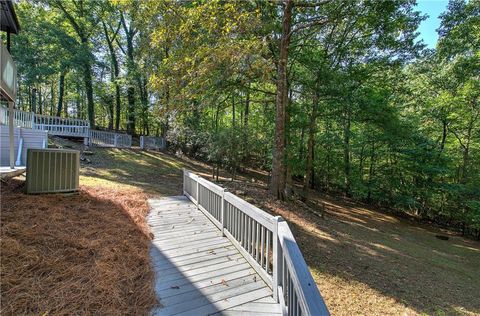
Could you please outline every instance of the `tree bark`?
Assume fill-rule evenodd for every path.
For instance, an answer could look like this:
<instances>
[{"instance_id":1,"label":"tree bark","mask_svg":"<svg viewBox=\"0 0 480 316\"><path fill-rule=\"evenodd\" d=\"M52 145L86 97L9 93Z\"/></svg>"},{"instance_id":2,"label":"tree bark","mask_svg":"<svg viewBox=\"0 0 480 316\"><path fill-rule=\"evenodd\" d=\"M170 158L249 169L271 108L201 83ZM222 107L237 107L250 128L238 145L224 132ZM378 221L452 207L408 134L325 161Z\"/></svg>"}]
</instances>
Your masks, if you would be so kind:
<instances>
[{"instance_id":1,"label":"tree bark","mask_svg":"<svg viewBox=\"0 0 480 316\"><path fill-rule=\"evenodd\" d=\"M126 49L127 61L128 84L127 95L128 102L127 119L127 132L132 135L135 134L135 122L136 118L135 107L135 89L134 84L135 80L133 77L135 76L134 72L135 68L134 55L134 48L133 43L134 37L136 32L131 25L127 26L123 13L121 15L121 22L126 36L125 36L127 43L127 51ZM140 86L139 82L137 79L137 85ZM143 102L143 97L141 101Z\"/></svg>"},{"instance_id":2,"label":"tree bark","mask_svg":"<svg viewBox=\"0 0 480 316\"><path fill-rule=\"evenodd\" d=\"M350 161L350 138L351 128L350 130L351 125L350 110L348 106L349 105L345 105L344 118L344 129L343 138L344 156L344 192L345 196L350 197L350 168L351 170Z\"/></svg>"},{"instance_id":3,"label":"tree bark","mask_svg":"<svg viewBox=\"0 0 480 316\"><path fill-rule=\"evenodd\" d=\"M43 103L42 98L41 87L39 87L38 92L38 110L39 114L43 114L43 106L42 101Z\"/></svg>"},{"instance_id":4,"label":"tree bark","mask_svg":"<svg viewBox=\"0 0 480 316\"><path fill-rule=\"evenodd\" d=\"M306 201L308 198L308 190L312 187L313 183L312 178L313 180L313 165L315 142L316 122L318 110L318 104L319 100L317 92L315 93L313 99L312 106L312 110L310 118L308 130L307 151L307 157L305 169L305 175L303 187L303 199Z\"/></svg>"},{"instance_id":5,"label":"tree bark","mask_svg":"<svg viewBox=\"0 0 480 316\"><path fill-rule=\"evenodd\" d=\"M286 133L285 134L286 163L285 168L286 168L285 177L286 177L285 184L285 196L286 198L290 197L293 193L293 183L292 158L293 160L292 154L292 150L289 150L291 145L291 137L292 139L290 126L291 114L291 101L293 92L288 85L288 101L286 105L285 120Z\"/></svg>"},{"instance_id":6,"label":"tree bark","mask_svg":"<svg viewBox=\"0 0 480 316\"><path fill-rule=\"evenodd\" d=\"M50 85L50 109L49 113L50 115L54 115L55 98L54 97L54 82L53 79Z\"/></svg>"},{"instance_id":7,"label":"tree bark","mask_svg":"<svg viewBox=\"0 0 480 316\"><path fill-rule=\"evenodd\" d=\"M368 185L367 201L370 202L371 200L371 196L372 192L371 190L371 186L373 182L374 171L375 155L375 142L372 141L371 152L370 159L370 163L368 179Z\"/></svg>"},{"instance_id":8,"label":"tree bark","mask_svg":"<svg viewBox=\"0 0 480 316\"><path fill-rule=\"evenodd\" d=\"M288 52L291 36L291 22L293 7L293 0L286 0L284 3L282 33L279 50L279 58L277 67L276 100L275 136L275 147L273 152L272 169L270 188L270 192L275 198L283 200L285 197L285 136L285 111L287 100L287 72Z\"/></svg>"},{"instance_id":9,"label":"tree bark","mask_svg":"<svg viewBox=\"0 0 480 316\"><path fill-rule=\"evenodd\" d=\"M90 128L95 128L94 102L93 96L93 92L92 75L91 66L89 61L85 61L84 64L84 70L83 68L84 74L84 82L86 90L87 98L87 108L88 118L90 126Z\"/></svg>"},{"instance_id":10,"label":"tree bark","mask_svg":"<svg viewBox=\"0 0 480 316\"><path fill-rule=\"evenodd\" d=\"M119 28L121 24L119 24L117 29L114 34L110 37L106 24L102 21L105 37L106 37L112 66L111 77L111 81L115 87L115 130L118 131L120 125L121 105L120 88L118 84L117 79L119 75L119 70L118 61L113 44L118 33ZM110 109L109 129L113 129L113 118L114 116L113 109Z\"/></svg>"},{"instance_id":11,"label":"tree bark","mask_svg":"<svg viewBox=\"0 0 480 316\"><path fill-rule=\"evenodd\" d=\"M31 111L34 113L38 112L37 111L37 100L36 96L37 92L37 89L34 87L31 91Z\"/></svg>"},{"instance_id":12,"label":"tree bark","mask_svg":"<svg viewBox=\"0 0 480 316\"><path fill-rule=\"evenodd\" d=\"M135 89L133 86L129 86L127 89L128 110L127 113L127 133L131 135L135 134Z\"/></svg>"},{"instance_id":13,"label":"tree bark","mask_svg":"<svg viewBox=\"0 0 480 316\"><path fill-rule=\"evenodd\" d=\"M62 70L60 74L59 81L59 86L57 110L57 116L61 116L63 104L64 94L64 90L66 71L64 70Z\"/></svg>"},{"instance_id":14,"label":"tree bark","mask_svg":"<svg viewBox=\"0 0 480 316\"><path fill-rule=\"evenodd\" d=\"M244 129L243 137L244 135L243 144L243 151L244 153L243 158L243 162L246 163L249 159L248 142L249 144L249 122L250 100L250 84L249 82L248 87L246 93L245 105L243 121Z\"/></svg>"}]
</instances>

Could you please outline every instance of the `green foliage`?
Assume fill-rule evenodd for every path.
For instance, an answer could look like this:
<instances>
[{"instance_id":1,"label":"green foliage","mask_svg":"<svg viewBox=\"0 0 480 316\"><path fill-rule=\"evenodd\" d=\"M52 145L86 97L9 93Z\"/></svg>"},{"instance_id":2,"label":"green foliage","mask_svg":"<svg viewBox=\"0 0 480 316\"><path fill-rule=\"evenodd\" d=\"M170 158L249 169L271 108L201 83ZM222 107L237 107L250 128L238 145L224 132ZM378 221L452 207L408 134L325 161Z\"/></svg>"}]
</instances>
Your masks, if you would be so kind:
<instances>
[{"instance_id":1,"label":"green foliage","mask_svg":"<svg viewBox=\"0 0 480 316\"><path fill-rule=\"evenodd\" d=\"M437 50L425 50L423 43L416 40L418 24L425 18L417 11L413 0L396 1L328 1L316 3L294 1L287 68L289 100L286 113L286 161L288 177L302 182L309 171L313 171L313 184L316 189L343 193L357 199L438 220L446 224L480 229L480 109L478 103L480 88L480 1L453 0L442 17ZM167 137L171 147L234 173L242 168L255 166L270 171L275 132L276 72L282 25L282 7L275 1L189 1L155 0L69 1L45 0L41 1L24 1L16 6L23 32L14 39L13 54L19 66L20 86L20 105L27 110L31 106L33 87L41 92L36 98L46 113L58 99L58 82L62 71L66 71L65 96L66 115L86 118L85 64L91 64L96 122L104 128L112 124L114 116L119 118L120 128L131 127L131 119L136 120L134 133L159 134ZM121 107L119 113L112 114L118 88ZM311 144L312 170L308 170L309 144ZM115 75L115 61L120 70Z\"/></svg>"}]
</instances>

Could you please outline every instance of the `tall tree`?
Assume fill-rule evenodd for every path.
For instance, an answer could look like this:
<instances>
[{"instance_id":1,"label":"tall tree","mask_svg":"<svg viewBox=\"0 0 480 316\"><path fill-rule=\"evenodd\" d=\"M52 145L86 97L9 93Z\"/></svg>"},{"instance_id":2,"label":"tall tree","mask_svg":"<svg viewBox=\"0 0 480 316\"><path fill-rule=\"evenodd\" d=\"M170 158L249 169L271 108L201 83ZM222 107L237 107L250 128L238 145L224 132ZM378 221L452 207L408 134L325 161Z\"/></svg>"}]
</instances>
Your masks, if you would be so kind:
<instances>
[{"instance_id":1,"label":"tall tree","mask_svg":"<svg viewBox=\"0 0 480 316\"><path fill-rule=\"evenodd\" d=\"M83 70L83 76L87 99L87 105L88 119L91 127L95 128L95 112L93 92L92 65L94 58L91 47L91 39L95 32L100 21L101 12L101 7L97 1L88 1L86 2L82 0L77 1L45 0L47 4L61 12L66 20L77 36L79 43L80 44L76 47L83 52L81 63Z\"/></svg>"}]
</instances>

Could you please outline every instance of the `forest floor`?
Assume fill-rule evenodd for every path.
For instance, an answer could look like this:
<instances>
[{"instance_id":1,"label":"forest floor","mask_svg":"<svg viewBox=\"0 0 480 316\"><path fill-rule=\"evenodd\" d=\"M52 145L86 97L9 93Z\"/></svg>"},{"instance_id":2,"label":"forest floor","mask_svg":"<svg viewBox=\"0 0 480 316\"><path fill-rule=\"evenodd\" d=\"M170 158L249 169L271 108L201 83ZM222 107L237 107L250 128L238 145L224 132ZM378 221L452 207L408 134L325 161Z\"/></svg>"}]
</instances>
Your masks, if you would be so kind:
<instances>
[{"instance_id":1,"label":"forest floor","mask_svg":"<svg viewBox=\"0 0 480 316\"><path fill-rule=\"evenodd\" d=\"M332 315L420 315L424 314L445 315L455 314L480 315L480 243L462 238L454 234L384 213L374 208L338 197L312 192L308 205L297 200L280 202L269 197L267 190L267 174L257 171L250 171L231 181L228 174L222 173L219 182L235 194L273 214L280 215L288 221ZM93 155L87 157L91 163L82 163L80 181L83 191L109 192L107 197L115 199L111 192L115 192L120 200L131 192L138 192L137 198L144 196L168 196L180 194L182 189L181 167L191 169L209 179L212 170L208 165L186 158L164 153L148 152L132 149L101 149L93 148ZM449 240L445 241L435 238L436 234L449 235ZM73 146L65 142L66 147Z\"/></svg>"}]
</instances>

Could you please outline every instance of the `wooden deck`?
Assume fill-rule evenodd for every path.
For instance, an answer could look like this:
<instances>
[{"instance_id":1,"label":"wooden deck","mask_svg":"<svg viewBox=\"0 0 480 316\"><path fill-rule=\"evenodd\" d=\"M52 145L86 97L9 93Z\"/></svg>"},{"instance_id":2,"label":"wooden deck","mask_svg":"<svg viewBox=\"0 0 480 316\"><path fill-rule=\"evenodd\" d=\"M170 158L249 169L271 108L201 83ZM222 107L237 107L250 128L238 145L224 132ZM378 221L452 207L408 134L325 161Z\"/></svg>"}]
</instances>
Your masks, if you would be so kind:
<instances>
[{"instance_id":1,"label":"wooden deck","mask_svg":"<svg viewBox=\"0 0 480 316\"><path fill-rule=\"evenodd\" d=\"M154 315L281 315L281 307L273 300L272 291L235 247L230 240L222 236L222 232L189 200L183 196L158 199L149 199L151 211L148 217L148 222L154 235L150 251L156 276L155 289L162 307L157 308L153 311Z\"/></svg>"}]
</instances>

